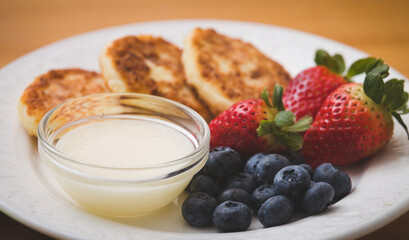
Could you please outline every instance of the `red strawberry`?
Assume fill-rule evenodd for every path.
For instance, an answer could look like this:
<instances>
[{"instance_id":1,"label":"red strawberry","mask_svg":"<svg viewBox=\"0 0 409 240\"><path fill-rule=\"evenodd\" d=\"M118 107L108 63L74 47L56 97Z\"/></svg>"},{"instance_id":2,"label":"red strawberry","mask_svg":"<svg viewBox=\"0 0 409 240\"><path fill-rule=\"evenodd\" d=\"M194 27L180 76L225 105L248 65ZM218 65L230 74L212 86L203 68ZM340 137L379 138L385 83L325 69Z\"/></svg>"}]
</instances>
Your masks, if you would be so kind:
<instances>
[{"instance_id":1,"label":"red strawberry","mask_svg":"<svg viewBox=\"0 0 409 240\"><path fill-rule=\"evenodd\" d=\"M314 119L317 112L318 112L322 104L330 93L342 85L348 83L350 78L358 74L369 71L367 69L372 69L379 61L379 59L371 58L360 59L352 64L346 76L342 76L345 69L344 61L342 56L338 54L331 56L324 50L318 50L315 57L315 61L318 66L307 69L300 73L290 81L283 95L283 103L287 110L291 111L299 118L310 114Z\"/></svg>"},{"instance_id":2,"label":"red strawberry","mask_svg":"<svg viewBox=\"0 0 409 240\"><path fill-rule=\"evenodd\" d=\"M298 132L308 129L312 120L309 116L296 122L294 114L288 111L284 111L284 107L281 100L282 94L282 87L276 86L274 90L273 107L268 98L268 94L265 90L261 95L262 99L250 99L238 102L222 113L210 122L211 139L210 143L212 148L220 146L227 146L233 148L243 156L247 157L259 152L281 152L288 148L292 150L299 150L302 146L302 137Z\"/></svg>"},{"instance_id":3,"label":"red strawberry","mask_svg":"<svg viewBox=\"0 0 409 240\"><path fill-rule=\"evenodd\" d=\"M330 56L325 50L318 50L315 57L315 61L318 66L307 69L300 73L290 81L283 95L283 102L287 110L294 112L298 119L309 114L314 118L327 96L334 90L343 84L349 82L341 75L345 69L344 61L341 55Z\"/></svg>"},{"instance_id":4,"label":"red strawberry","mask_svg":"<svg viewBox=\"0 0 409 240\"><path fill-rule=\"evenodd\" d=\"M308 115L315 117L325 99L330 93L341 85L347 83L346 79L340 75L332 72L326 66L317 66L303 71L290 81L283 96L283 102L286 108L287 109L295 113L298 118Z\"/></svg>"},{"instance_id":5,"label":"red strawberry","mask_svg":"<svg viewBox=\"0 0 409 240\"><path fill-rule=\"evenodd\" d=\"M394 79L384 83L382 78L387 76L388 66L378 61L378 65L369 72L365 78L364 85L355 83L351 83L343 85L331 93L324 102L317 115L310 129L305 132L304 139L304 144L302 152L307 162L314 167L315 167L325 162L329 162L336 165L344 165L355 162L370 156L377 152L389 142L393 132L393 123L392 116L396 118L400 124L404 127L409 136L407 129L398 112L402 113L407 112L406 103L408 99L408 94L403 91L404 80L398 80Z\"/></svg>"}]
</instances>

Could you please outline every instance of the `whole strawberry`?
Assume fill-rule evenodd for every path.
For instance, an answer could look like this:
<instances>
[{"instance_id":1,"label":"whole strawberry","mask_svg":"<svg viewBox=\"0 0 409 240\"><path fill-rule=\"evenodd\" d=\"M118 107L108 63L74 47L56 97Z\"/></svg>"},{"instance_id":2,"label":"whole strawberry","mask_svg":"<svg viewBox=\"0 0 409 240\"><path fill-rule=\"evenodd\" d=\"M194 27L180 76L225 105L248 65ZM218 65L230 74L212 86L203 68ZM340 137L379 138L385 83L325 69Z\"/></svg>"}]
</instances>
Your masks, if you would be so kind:
<instances>
[{"instance_id":1,"label":"whole strawberry","mask_svg":"<svg viewBox=\"0 0 409 240\"><path fill-rule=\"evenodd\" d=\"M250 99L238 102L222 113L210 122L209 126L211 133L211 148L222 146L227 146L233 148L243 156L248 157L256 153L261 152L267 153L272 152L281 152L287 149L294 150L301 149L303 140L302 137L298 132L303 132L309 128L312 118L306 117L296 122L296 118L293 113L285 110L281 100L283 88L276 85L273 96L273 105L268 98L268 94L265 90L261 95L261 99Z\"/></svg>"},{"instance_id":2,"label":"whole strawberry","mask_svg":"<svg viewBox=\"0 0 409 240\"><path fill-rule=\"evenodd\" d=\"M408 99L408 93L405 93L403 89L404 81L393 79L385 83L382 78L388 76L388 66L384 65L382 61L378 61L367 74L363 85L356 83L351 83L343 85L335 90L327 97L319 111L310 129L305 132L304 139L304 144L302 152L307 162L314 167L326 162L338 165L344 165L358 161L374 154L387 144L393 133L394 124L391 116L395 117L408 134L406 125L402 120L399 113L407 113L406 103ZM368 67L361 63L361 68L368 70Z\"/></svg>"},{"instance_id":3,"label":"whole strawberry","mask_svg":"<svg viewBox=\"0 0 409 240\"><path fill-rule=\"evenodd\" d=\"M340 86L349 82L352 77L364 72L368 72L368 69L372 69L381 60L370 57L358 60L351 65L345 76L341 75L345 72L345 64L342 56L338 54L331 56L324 50L317 50L315 58L316 66L305 70L301 72L290 81L283 95L283 102L286 109L293 112L298 119L308 115L314 118L329 94Z\"/></svg>"},{"instance_id":4,"label":"whole strawberry","mask_svg":"<svg viewBox=\"0 0 409 240\"><path fill-rule=\"evenodd\" d=\"M314 118L327 96L334 90L343 84L348 83L347 79L342 76L345 69L344 61L341 55L330 56L325 50L318 50L315 57L315 61L318 66L307 69L301 72L292 79L287 86L283 96L283 102L287 110L291 111L299 118L308 115Z\"/></svg>"}]
</instances>

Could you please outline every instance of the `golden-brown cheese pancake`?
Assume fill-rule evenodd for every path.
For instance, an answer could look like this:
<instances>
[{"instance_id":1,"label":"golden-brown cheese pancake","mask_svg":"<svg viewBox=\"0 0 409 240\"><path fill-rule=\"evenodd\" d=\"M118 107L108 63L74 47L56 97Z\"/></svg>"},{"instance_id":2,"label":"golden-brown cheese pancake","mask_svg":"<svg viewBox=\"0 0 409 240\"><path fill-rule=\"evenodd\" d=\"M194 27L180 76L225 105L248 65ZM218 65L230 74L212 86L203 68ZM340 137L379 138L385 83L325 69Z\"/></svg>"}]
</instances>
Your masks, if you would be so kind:
<instances>
[{"instance_id":1,"label":"golden-brown cheese pancake","mask_svg":"<svg viewBox=\"0 0 409 240\"><path fill-rule=\"evenodd\" d=\"M23 125L30 135L37 136L37 126L44 114L54 107L70 99L92 94L110 92L110 91L102 77L96 72L74 68L72 69L66 69L52 70L35 78L35 79L24 91L18 103L18 113Z\"/></svg>"},{"instance_id":2,"label":"golden-brown cheese pancake","mask_svg":"<svg viewBox=\"0 0 409 240\"><path fill-rule=\"evenodd\" d=\"M290 75L286 71L281 65L267 57L252 45L248 43L222 35L211 29L202 29L198 28L193 30L185 40L182 56L182 60L184 67L187 80L196 90L201 99L207 104L213 115L217 115L225 110L237 101L252 98L259 98L262 91L265 87L272 93L275 84L279 84L285 87L290 79Z\"/></svg>"},{"instance_id":3,"label":"golden-brown cheese pancake","mask_svg":"<svg viewBox=\"0 0 409 240\"><path fill-rule=\"evenodd\" d=\"M130 92L150 94L159 96L173 100L189 106L200 114L207 121L211 120L211 116L206 106L198 100L195 94L192 90L186 83L183 66L181 62L181 50L176 46L159 37L155 37L147 35L141 35L139 36L127 36L116 40L110 43L107 47L103 49L100 59L101 72L109 88L114 92Z\"/></svg>"}]
</instances>

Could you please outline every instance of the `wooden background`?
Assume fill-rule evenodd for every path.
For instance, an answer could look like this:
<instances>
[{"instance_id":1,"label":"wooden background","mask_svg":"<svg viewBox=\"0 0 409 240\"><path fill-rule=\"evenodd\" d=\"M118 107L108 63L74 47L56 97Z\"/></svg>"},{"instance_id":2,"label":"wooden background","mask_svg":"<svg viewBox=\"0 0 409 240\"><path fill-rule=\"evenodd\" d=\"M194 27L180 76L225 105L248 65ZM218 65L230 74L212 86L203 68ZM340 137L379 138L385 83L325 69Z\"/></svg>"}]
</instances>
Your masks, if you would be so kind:
<instances>
[{"instance_id":1,"label":"wooden background","mask_svg":"<svg viewBox=\"0 0 409 240\"><path fill-rule=\"evenodd\" d=\"M344 0L340 1L332 0L279 0L275 1L261 0L209 0L205 1L185 0L64 0L0 0L0 67L33 50L58 40L77 34L101 28L123 24L155 20L203 18L212 19L226 19L259 22L287 27L313 33L345 43L377 57L382 57L386 62L406 76L409 76L409 66L408 62L409 50L409 1L401 0ZM0 213L0 239L48 239L44 235L28 228ZM389 239L409 239L409 213L405 213L401 217L384 227L362 238L366 240Z\"/></svg>"}]
</instances>

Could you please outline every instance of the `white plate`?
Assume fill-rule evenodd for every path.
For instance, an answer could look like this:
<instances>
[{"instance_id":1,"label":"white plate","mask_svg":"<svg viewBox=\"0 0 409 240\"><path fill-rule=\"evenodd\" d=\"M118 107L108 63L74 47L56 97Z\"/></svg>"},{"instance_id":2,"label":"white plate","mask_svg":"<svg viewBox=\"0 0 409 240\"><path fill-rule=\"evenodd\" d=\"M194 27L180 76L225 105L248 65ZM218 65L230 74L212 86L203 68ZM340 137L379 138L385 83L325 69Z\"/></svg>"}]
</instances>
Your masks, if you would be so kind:
<instances>
[{"instance_id":1,"label":"white plate","mask_svg":"<svg viewBox=\"0 0 409 240\"><path fill-rule=\"evenodd\" d=\"M23 223L46 234L61 238L102 239L192 239L263 239L267 236L271 239L341 239L355 238L364 235L390 222L409 210L409 146L405 134L400 126L396 125L394 135L391 141L383 151L367 161L347 169L353 180L353 192L323 214L297 219L286 225L263 229L258 221L254 221L249 231L236 233L217 234L214 228L199 229L191 228L182 220L177 201L157 214L140 219L108 219L90 214L77 207L68 200L44 169L39 161L35 139L28 137L17 117L16 105L22 91L36 76L54 68L78 67L98 71L98 55L101 49L108 41L130 34L149 34L161 36L180 46L187 33L195 27L211 27L229 36L240 38L253 44L266 54L279 62L293 75L303 69L314 65L313 61L314 53L317 48L323 48L332 53L342 53L348 64L366 54L340 43L310 34L273 26L243 22L203 20L177 20L134 24L100 30L66 39L42 48L18 59L0 70L0 135L2 139L0 146L0 207L4 212ZM396 71L391 69L391 77L404 78ZM409 123L409 116L404 116L404 121Z\"/></svg>"}]
</instances>

